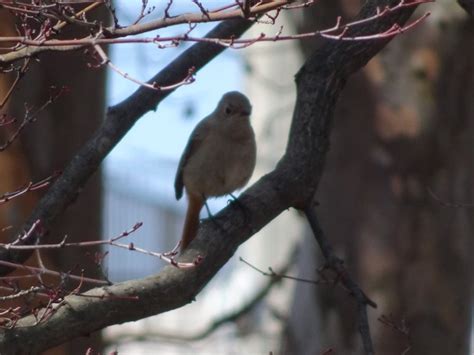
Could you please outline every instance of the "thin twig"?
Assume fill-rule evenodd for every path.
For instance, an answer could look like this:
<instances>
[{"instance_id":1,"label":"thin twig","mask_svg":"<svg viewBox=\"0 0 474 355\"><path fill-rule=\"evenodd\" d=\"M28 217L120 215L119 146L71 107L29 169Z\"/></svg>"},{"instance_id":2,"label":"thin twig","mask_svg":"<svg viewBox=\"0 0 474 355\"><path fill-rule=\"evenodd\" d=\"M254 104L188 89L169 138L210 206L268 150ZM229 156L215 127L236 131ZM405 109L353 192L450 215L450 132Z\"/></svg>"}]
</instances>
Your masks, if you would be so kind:
<instances>
[{"instance_id":1,"label":"thin twig","mask_svg":"<svg viewBox=\"0 0 474 355\"><path fill-rule=\"evenodd\" d=\"M371 300L370 300L354 280L350 276L341 259L336 256L333 248L329 241L325 236L319 224L319 222L313 206L309 205L304 211L304 212L311 227L314 235L326 260L326 268L331 269L337 274L340 281L351 293L357 304L357 318L359 333L360 333L364 349L367 355L373 355L374 353L367 313L367 307L368 305L376 309L377 305Z\"/></svg>"},{"instance_id":2,"label":"thin twig","mask_svg":"<svg viewBox=\"0 0 474 355\"><path fill-rule=\"evenodd\" d=\"M146 23L139 23L125 27L121 27L116 24L113 26L105 28L99 32L82 39L66 40L62 41L58 39L57 45L52 45L53 42L42 37L36 39L32 39L27 36L21 37L0 37L0 42L11 42L22 45L22 47L18 47L13 51L0 55L0 64L4 65L26 57L31 57L45 51L65 51L76 50L84 47L85 43L78 45L66 44L71 41L90 41L87 46L106 43L100 43L99 39L105 40L106 39L113 40L119 37L123 37L140 34L166 27L182 24L211 22L242 18L242 13L240 9L229 11L210 11L195 13L189 13L176 16L170 16L168 12L172 2L171 0L165 9L165 14L163 18L150 21ZM292 0L278 0L260 4L251 8L250 12L253 17L257 17L267 12L281 7L290 4ZM68 23L63 21L53 28L57 31ZM83 11L89 11L93 5L98 6L97 4L93 4Z\"/></svg>"},{"instance_id":3,"label":"thin twig","mask_svg":"<svg viewBox=\"0 0 474 355\"><path fill-rule=\"evenodd\" d=\"M63 93L67 91L65 87L58 88L54 87L50 87L51 91L51 96L45 101L46 102L34 111L29 110L31 109L26 108L25 116L22 122L15 131L11 135L0 147L0 152L3 151L11 145L18 137L28 124L35 122L40 113L45 110L48 106L57 100ZM52 89L56 90L54 93Z\"/></svg>"},{"instance_id":4,"label":"thin twig","mask_svg":"<svg viewBox=\"0 0 474 355\"><path fill-rule=\"evenodd\" d=\"M442 199L439 195L435 194L433 190L429 188L427 188L428 193L440 204L443 206L453 208L474 208L474 203L458 202L448 202Z\"/></svg>"},{"instance_id":5,"label":"thin twig","mask_svg":"<svg viewBox=\"0 0 474 355\"><path fill-rule=\"evenodd\" d=\"M270 267L268 268L269 272L266 272L260 269L254 265L247 261L241 257L239 257L239 261L243 262L244 263L251 268L258 272L264 276L266 276L274 278L279 278L288 279L300 282L313 284L316 285L320 285L322 282L319 280L306 279L287 275L280 272L276 272Z\"/></svg>"},{"instance_id":6,"label":"thin twig","mask_svg":"<svg viewBox=\"0 0 474 355\"><path fill-rule=\"evenodd\" d=\"M35 191L46 187L50 185L53 180L59 176L60 172L55 172L50 176L42 180L35 183L31 182L15 191L11 192L7 192L0 196L0 204L3 204L28 192Z\"/></svg>"},{"instance_id":7,"label":"thin twig","mask_svg":"<svg viewBox=\"0 0 474 355\"><path fill-rule=\"evenodd\" d=\"M31 286L30 288L23 290L21 290L15 293L4 296L0 296L0 301L5 301L12 300L23 297L28 296L32 294L37 294L44 290L44 287L38 286ZM11 291L11 289L3 286L0 289Z\"/></svg>"},{"instance_id":8,"label":"thin twig","mask_svg":"<svg viewBox=\"0 0 474 355\"><path fill-rule=\"evenodd\" d=\"M109 285L110 283L106 281L71 274L67 274L47 269L29 266L27 266L22 264L18 264L11 262L0 260L0 265L6 266L11 268L28 271L33 275L42 274L46 274L59 277L64 277L75 280L79 281L83 281L100 285Z\"/></svg>"},{"instance_id":9,"label":"thin twig","mask_svg":"<svg viewBox=\"0 0 474 355\"><path fill-rule=\"evenodd\" d=\"M105 240L98 240L66 243L67 236L65 236L61 242L52 244L19 245L19 242L23 241L29 237L40 224L39 219L26 233L12 243L0 243L0 248L3 248L7 250L32 250L36 251L46 249L57 249L77 247L89 247L103 245L108 245L140 253L158 258L177 268L184 269L193 268L200 264L202 260L201 256L196 257L192 262L177 262L175 259L176 254L171 252L161 253L151 251L138 247L132 242L127 244L119 243L117 241L133 233L140 228L143 224L142 222L138 222L130 229L123 232L119 235Z\"/></svg>"},{"instance_id":10,"label":"thin twig","mask_svg":"<svg viewBox=\"0 0 474 355\"><path fill-rule=\"evenodd\" d=\"M3 108L8 101L14 91L15 88L23 77L29 67L29 66L31 59L27 58L19 70L17 70L17 74L14 81L13 82L7 92L3 98L0 103L0 109Z\"/></svg>"},{"instance_id":11,"label":"thin twig","mask_svg":"<svg viewBox=\"0 0 474 355\"><path fill-rule=\"evenodd\" d=\"M245 48L254 43L261 42L289 41L317 37L321 37L332 40L341 41L366 41L391 38L404 33L412 29L417 26L429 16L429 12L424 14L409 24L402 26L395 24L386 31L367 35L358 35L356 36L348 35L348 30L369 22L378 20L408 6L416 6L419 2L407 3L403 3L379 12L373 16L364 19L343 24L340 16L333 27L327 29L290 35L267 36L264 32L256 37L245 39L232 39L210 38L192 37L187 34L165 37L163 36L139 38L91 38L60 40L51 40L41 41L33 40L23 37L0 37L0 42L15 42L29 45L33 47L51 48L51 50L65 50L69 47L73 49L84 46L110 44L149 43L154 44L166 42L173 43L178 42L208 42L217 44L235 49ZM434 0L420 0L424 3L432 2Z\"/></svg>"},{"instance_id":12,"label":"thin twig","mask_svg":"<svg viewBox=\"0 0 474 355\"><path fill-rule=\"evenodd\" d=\"M95 45L94 48L102 60L101 65L107 65L114 71L120 75L124 78L131 81L140 86L146 87L146 88L158 91L162 91L173 90L181 86L185 85L189 85L195 81L194 74L195 70L192 66L189 70L188 74L185 78L178 82L170 85L164 86L159 86L156 82L150 83L144 82L132 77L127 73L123 71L115 65L110 60L103 49L99 45Z\"/></svg>"},{"instance_id":13,"label":"thin twig","mask_svg":"<svg viewBox=\"0 0 474 355\"><path fill-rule=\"evenodd\" d=\"M405 355L409 353L412 347L412 341L409 328L407 324L405 319L401 319L401 320L398 324L392 315L387 316L383 315L378 318L379 322L401 334L406 340L406 346L405 350L400 355Z\"/></svg>"}]
</instances>

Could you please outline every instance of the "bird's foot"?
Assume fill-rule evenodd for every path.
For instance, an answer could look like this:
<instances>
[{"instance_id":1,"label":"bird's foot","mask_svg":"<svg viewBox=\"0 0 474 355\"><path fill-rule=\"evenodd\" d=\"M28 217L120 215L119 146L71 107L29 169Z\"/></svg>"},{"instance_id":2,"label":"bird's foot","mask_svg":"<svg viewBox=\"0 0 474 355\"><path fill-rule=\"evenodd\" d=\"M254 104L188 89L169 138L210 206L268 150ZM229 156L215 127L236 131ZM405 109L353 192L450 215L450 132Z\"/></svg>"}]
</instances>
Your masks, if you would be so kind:
<instances>
[{"instance_id":1,"label":"bird's foot","mask_svg":"<svg viewBox=\"0 0 474 355\"><path fill-rule=\"evenodd\" d=\"M211 211L207 202L206 200L204 203L204 205L208 214L208 218L211 219L214 217Z\"/></svg>"},{"instance_id":2,"label":"bird's foot","mask_svg":"<svg viewBox=\"0 0 474 355\"><path fill-rule=\"evenodd\" d=\"M205 207L208 215L208 218L203 219L203 221L209 220L210 221L220 230L223 232L225 232L225 230L222 226L217 220L214 216L210 209L208 204L207 201L203 203Z\"/></svg>"},{"instance_id":3,"label":"bird's foot","mask_svg":"<svg viewBox=\"0 0 474 355\"><path fill-rule=\"evenodd\" d=\"M244 216L244 223L245 225L249 225L253 231L253 227L251 225L251 216L250 212L246 206L240 202L240 200L235 196L231 193L229 193L229 195L231 198L231 200L228 200L228 203L231 203L236 205L242 212Z\"/></svg>"}]
</instances>

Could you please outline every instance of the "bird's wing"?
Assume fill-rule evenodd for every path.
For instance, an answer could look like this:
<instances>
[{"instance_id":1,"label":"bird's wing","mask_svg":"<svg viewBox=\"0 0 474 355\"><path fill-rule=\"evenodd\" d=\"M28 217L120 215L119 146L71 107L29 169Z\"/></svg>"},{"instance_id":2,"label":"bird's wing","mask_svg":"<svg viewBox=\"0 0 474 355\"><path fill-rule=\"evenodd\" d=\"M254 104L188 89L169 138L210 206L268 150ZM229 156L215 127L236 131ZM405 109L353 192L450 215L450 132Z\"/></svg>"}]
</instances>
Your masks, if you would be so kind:
<instances>
[{"instance_id":1,"label":"bird's wing","mask_svg":"<svg viewBox=\"0 0 474 355\"><path fill-rule=\"evenodd\" d=\"M181 157L176 174L174 188L175 186L175 194L177 201L181 198L183 194L183 189L184 185L183 180L183 170L191 155L195 153L201 144L208 134L209 130L209 116L200 122L199 123L192 132L184 151Z\"/></svg>"}]
</instances>

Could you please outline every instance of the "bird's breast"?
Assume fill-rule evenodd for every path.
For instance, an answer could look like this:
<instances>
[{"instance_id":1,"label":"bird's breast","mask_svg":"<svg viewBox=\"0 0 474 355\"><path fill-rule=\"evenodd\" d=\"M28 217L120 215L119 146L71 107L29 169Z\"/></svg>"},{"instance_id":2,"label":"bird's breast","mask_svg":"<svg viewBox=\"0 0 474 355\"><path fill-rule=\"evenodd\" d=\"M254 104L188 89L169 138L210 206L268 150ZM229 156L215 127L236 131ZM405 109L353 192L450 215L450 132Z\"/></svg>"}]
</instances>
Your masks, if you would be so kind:
<instances>
[{"instance_id":1,"label":"bird's breast","mask_svg":"<svg viewBox=\"0 0 474 355\"><path fill-rule=\"evenodd\" d=\"M256 158L256 146L253 132L243 139L238 139L220 134L207 137L206 141L200 146L198 151L191 157L183 170L183 181L187 190L209 197L221 196L232 192L244 186L250 178L254 170Z\"/></svg>"}]
</instances>

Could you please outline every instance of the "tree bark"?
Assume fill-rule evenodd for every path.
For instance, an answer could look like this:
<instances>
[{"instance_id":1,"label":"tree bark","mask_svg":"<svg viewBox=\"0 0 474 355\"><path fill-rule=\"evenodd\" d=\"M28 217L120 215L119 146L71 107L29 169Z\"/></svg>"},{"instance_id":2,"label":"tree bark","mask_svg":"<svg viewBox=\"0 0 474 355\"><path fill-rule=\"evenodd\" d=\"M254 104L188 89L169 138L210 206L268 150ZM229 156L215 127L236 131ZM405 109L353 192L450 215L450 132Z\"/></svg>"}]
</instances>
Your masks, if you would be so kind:
<instances>
[{"instance_id":1,"label":"tree bark","mask_svg":"<svg viewBox=\"0 0 474 355\"><path fill-rule=\"evenodd\" d=\"M446 201L474 201L472 183L473 149L469 139L473 133L474 106L471 99L474 94L473 35L472 21L467 22L451 3L445 7L438 3L431 10L436 12L430 21L406 36L401 37L368 64L366 69L349 82L336 110L328 162L317 196L323 228L350 269L355 271L365 290L379 305L378 310L372 313L376 353L399 354L409 348L415 354L469 354L472 286L472 262L468 252L472 247L473 219L469 209L444 206L431 195L430 189ZM361 353L354 325L351 301L343 291L324 288L312 289L300 284L296 290L283 348L287 354L305 354L307 350L318 351L332 346L336 352L352 354ZM307 238L300 264L301 276L318 278L314 270L320 262L316 254L307 252L312 239ZM375 320L382 315L392 315L399 326L404 319L409 327L408 337ZM320 324L319 337L308 337L309 324ZM315 23L307 15L308 25ZM308 51L309 44L305 42L303 50Z\"/></svg>"}]
</instances>

